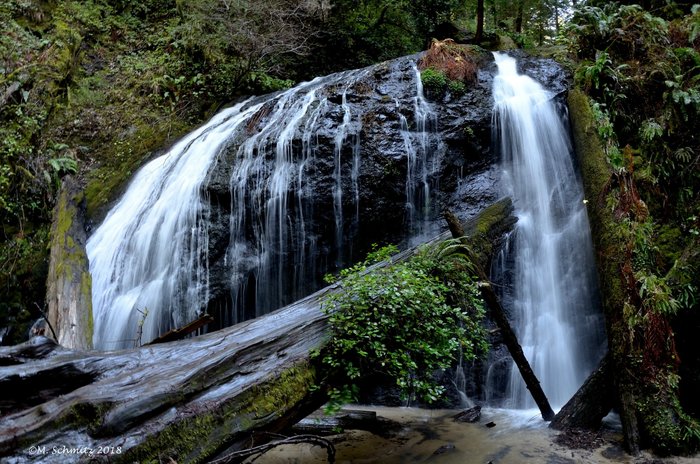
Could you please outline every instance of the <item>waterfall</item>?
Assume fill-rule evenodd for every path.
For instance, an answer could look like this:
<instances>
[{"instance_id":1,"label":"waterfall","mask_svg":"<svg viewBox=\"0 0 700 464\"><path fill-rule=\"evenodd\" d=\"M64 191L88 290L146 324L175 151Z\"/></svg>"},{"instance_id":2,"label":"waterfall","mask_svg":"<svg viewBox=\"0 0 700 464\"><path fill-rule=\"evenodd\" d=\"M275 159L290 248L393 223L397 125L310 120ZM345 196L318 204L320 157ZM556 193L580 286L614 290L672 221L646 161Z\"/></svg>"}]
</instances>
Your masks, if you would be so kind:
<instances>
[{"instance_id":1,"label":"waterfall","mask_svg":"<svg viewBox=\"0 0 700 464\"><path fill-rule=\"evenodd\" d=\"M89 239L87 250L93 282L94 346L99 349L125 348L148 342L168 330L182 326L206 312L213 313L219 327L234 324L271 311L300 298L321 286L323 273L348 265L354 256L350 246L359 229L363 115L348 91L354 89L353 96L371 94L377 100L390 102L394 114L386 120L403 121L404 157L407 161L407 224L429 215L430 195L429 176L437 158L433 135L435 118L423 96L419 75L413 63L397 70L414 85L415 97L372 93L370 68L339 73L304 83L290 90L240 103L222 112L138 171L124 194ZM329 223L313 224L312 215L321 215ZM210 193L223 186L226 194Z\"/></svg>"},{"instance_id":2,"label":"waterfall","mask_svg":"<svg viewBox=\"0 0 700 464\"><path fill-rule=\"evenodd\" d=\"M499 72L494 80L493 93L495 102L493 128L496 147L501 157L505 193L513 198L518 219L517 228L509 239L506 262L512 267L504 300L509 303L520 343L553 407L561 407L575 392L592 369L602 343L602 335L591 239L581 183L573 161L573 153L567 128L550 93L534 80L517 72L515 59L503 53L494 53ZM516 367L512 365L508 389L512 407L527 408L535 406Z\"/></svg>"},{"instance_id":3,"label":"waterfall","mask_svg":"<svg viewBox=\"0 0 700 464\"><path fill-rule=\"evenodd\" d=\"M202 301L208 300L206 252L208 238L205 224L208 211L199 189L215 156L229 136L258 107L240 104L217 115L208 124L185 137L164 155L148 163L137 173L129 188L88 241L87 248L92 278L94 322L93 344L98 350L131 346L141 341L148 341L170 328L182 325L195 318Z\"/></svg>"}]
</instances>

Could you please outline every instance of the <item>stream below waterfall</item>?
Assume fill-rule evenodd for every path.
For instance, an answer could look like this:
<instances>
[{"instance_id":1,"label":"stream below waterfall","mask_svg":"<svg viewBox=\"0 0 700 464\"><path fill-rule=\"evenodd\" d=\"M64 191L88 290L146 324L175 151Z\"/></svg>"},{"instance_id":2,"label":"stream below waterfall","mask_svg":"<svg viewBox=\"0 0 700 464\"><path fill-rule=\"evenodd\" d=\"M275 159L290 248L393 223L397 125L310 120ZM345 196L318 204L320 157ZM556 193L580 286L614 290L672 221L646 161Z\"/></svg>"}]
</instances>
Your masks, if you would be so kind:
<instances>
[{"instance_id":1,"label":"stream below waterfall","mask_svg":"<svg viewBox=\"0 0 700 464\"><path fill-rule=\"evenodd\" d=\"M357 407L363 411L375 411L379 417L397 422L399 429L395 434L382 436L359 430L348 430L340 434L327 437L336 447L336 464L407 464L414 463L447 464L601 464L623 463L630 464L692 464L698 462L698 457L657 458L646 452L636 457L626 454L622 447L622 436L619 424L614 418L604 424L599 433L569 437L575 448L557 440L558 432L548 429L537 410L523 410L483 409L480 423L456 423L451 417L459 411L451 410L428 410L415 408ZM327 454L324 448L303 444L279 446L255 460L255 464L327 464ZM485 425L491 422L496 423L492 428Z\"/></svg>"}]
</instances>

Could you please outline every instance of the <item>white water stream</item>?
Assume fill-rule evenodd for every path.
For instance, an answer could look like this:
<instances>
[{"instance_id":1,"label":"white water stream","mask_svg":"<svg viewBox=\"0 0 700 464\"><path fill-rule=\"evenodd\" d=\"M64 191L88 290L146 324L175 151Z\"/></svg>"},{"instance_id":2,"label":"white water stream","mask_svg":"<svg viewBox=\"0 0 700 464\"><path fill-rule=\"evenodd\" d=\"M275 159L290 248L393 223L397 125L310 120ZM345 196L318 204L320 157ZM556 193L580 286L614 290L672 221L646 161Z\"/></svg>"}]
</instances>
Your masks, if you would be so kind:
<instances>
[{"instance_id":1,"label":"white water stream","mask_svg":"<svg viewBox=\"0 0 700 464\"><path fill-rule=\"evenodd\" d=\"M202 302L208 299L208 264L205 258L208 238L205 222L208 218L208 208L199 190L212 162L233 131L258 109L259 105L242 110L244 103L217 114L208 124L186 136L166 153L145 165L135 176L126 192L88 241L87 248L92 278L94 322L93 344L98 350L132 346L149 341L170 328L183 325L195 318Z\"/></svg>"},{"instance_id":2,"label":"white water stream","mask_svg":"<svg viewBox=\"0 0 700 464\"><path fill-rule=\"evenodd\" d=\"M508 244L506 261L512 266L507 300L511 301L517 337L552 406L558 409L572 396L590 372L599 355L602 338L591 240L581 183L573 164L573 156L568 130L562 119L561 112L553 102L553 95L528 76L518 73L515 59L503 53L494 53L499 72L494 81L494 138L502 158L504 193L513 197L518 219L517 227ZM530 408L535 406L518 370L512 366L509 388L510 407Z\"/></svg>"}]
</instances>

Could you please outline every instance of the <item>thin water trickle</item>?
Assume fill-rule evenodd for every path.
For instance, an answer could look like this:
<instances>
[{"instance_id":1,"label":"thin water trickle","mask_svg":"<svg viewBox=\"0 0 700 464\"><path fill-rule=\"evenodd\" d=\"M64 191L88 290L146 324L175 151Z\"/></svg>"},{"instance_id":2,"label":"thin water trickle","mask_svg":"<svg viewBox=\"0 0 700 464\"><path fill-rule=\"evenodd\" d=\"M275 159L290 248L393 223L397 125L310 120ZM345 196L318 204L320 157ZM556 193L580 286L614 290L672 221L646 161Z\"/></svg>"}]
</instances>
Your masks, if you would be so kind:
<instances>
[{"instance_id":1,"label":"thin water trickle","mask_svg":"<svg viewBox=\"0 0 700 464\"><path fill-rule=\"evenodd\" d=\"M588 375L600 354L602 332L597 300L597 291L591 240L581 183L573 162L573 153L567 128L551 94L532 78L518 73L515 59L503 53L494 53L499 72L494 80L493 93L495 102L493 128L497 149L502 159L504 192L513 198L518 219L517 229L510 238L509 249L510 256L503 261L512 262L512 278L506 298L511 301L517 335L524 351L553 407L560 407L572 396ZM535 406L517 369L513 366L508 387L511 407L530 408Z\"/></svg>"}]
</instances>

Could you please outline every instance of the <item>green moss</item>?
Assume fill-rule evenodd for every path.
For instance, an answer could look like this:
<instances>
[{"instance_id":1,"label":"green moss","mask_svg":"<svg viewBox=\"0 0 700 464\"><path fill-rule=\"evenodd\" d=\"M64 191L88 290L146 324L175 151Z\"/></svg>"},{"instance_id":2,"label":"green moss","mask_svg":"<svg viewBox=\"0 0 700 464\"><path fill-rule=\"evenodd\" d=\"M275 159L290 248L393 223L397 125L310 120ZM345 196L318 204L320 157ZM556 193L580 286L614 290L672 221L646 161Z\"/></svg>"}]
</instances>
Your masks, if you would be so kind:
<instances>
[{"instance_id":1,"label":"green moss","mask_svg":"<svg viewBox=\"0 0 700 464\"><path fill-rule=\"evenodd\" d=\"M620 268L625 252L623 248L624 244L619 238L619 224L606 204L607 190L611 176L611 172L598 133L594 116L587 96L580 89L571 89L568 96L569 111L574 144L581 171L588 213L597 261L603 299L603 308L606 314L606 320L611 324L620 317L625 299L620 276ZM608 330L610 336L610 326Z\"/></svg>"},{"instance_id":2,"label":"green moss","mask_svg":"<svg viewBox=\"0 0 700 464\"><path fill-rule=\"evenodd\" d=\"M70 408L62 422L73 427L87 427L88 430L94 430L101 424L105 416L112 407L112 403L101 403L97 404L87 403L79 403Z\"/></svg>"},{"instance_id":3,"label":"green moss","mask_svg":"<svg viewBox=\"0 0 700 464\"><path fill-rule=\"evenodd\" d=\"M497 240L495 239L510 231L516 220L512 215L513 207L511 200L508 198L504 198L484 209L474 220L466 224L465 233L470 236L470 243L476 259L481 266L486 266L490 258L493 254L493 247Z\"/></svg>"},{"instance_id":4,"label":"green moss","mask_svg":"<svg viewBox=\"0 0 700 464\"><path fill-rule=\"evenodd\" d=\"M92 340L94 332L94 324L92 302L92 292L91 294L92 285L91 274L86 269L82 274L80 289L81 297L87 306L86 310L83 314L83 322L85 342L85 346L92 347Z\"/></svg>"},{"instance_id":5,"label":"green moss","mask_svg":"<svg viewBox=\"0 0 700 464\"><path fill-rule=\"evenodd\" d=\"M431 68L427 68L421 72L421 80L424 87L426 91L437 92L442 92L447 87L448 81L446 76L444 72Z\"/></svg>"},{"instance_id":6,"label":"green moss","mask_svg":"<svg viewBox=\"0 0 700 464\"><path fill-rule=\"evenodd\" d=\"M494 226L508 216L512 210L510 203L501 201L491 205L482 211L478 217L478 221L476 224L476 230L479 235L486 235L493 230Z\"/></svg>"},{"instance_id":7,"label":"green moss","mask_svg":"<svg viewBox=\"0 0 700 464\"><path fill-rule=\"evenodd\" d=\"M637 408L644 417L643 428L649 442L653 444L654 452L662 456L674 454L688 454L697 451L700 445L700 424L683 412L676 395L668 392L677 388L677 376L672 386L667 378L657 379L647 384L646 389L637 404Z\"/></svg>"},{"instance_id":8,"label":"green moss","mask_svg":"<svg viewBox=\"0 0 700 464\"><path fill-rule=\"evenodd\" d=\"M448 83L448 89L453 96L461 96L465 94L467 89L465 84L464 83L460 81L450 80Z\"/></svg>"},{"instance_id":9,"label":"green moss","mask_svg":"<svg viewBox=\"0 0 700 464\"><path fill-rule=\"evenodd\" d=\"M571 89L568 96L569 113L573 131L573 137L578 158L582 171L582 175L586 197L594 200L604 193L605 187L611 175L597 130L595 120L587 95L578 89ZM591 204L589 212L593 209Z\"/></svg>"},{"instance_id":10,"label":"green moss","mask_svg":"<svg viewBox=\"0 0 700 464\"><path fill-rule=\"evenodd\" d=\"M252 431L258 424L263 425L282 417L282 414L305 399L315 382L315 370L305 362L278 374L271 380L217 406L215 411L205 410L182 421L173 424L164 430L148 438L140 445L129 450L118 458L120 462L158 462L164 456L172 457L180 463L191 463L204 462L220 447Z\"/></svg>"}]
</instances>

